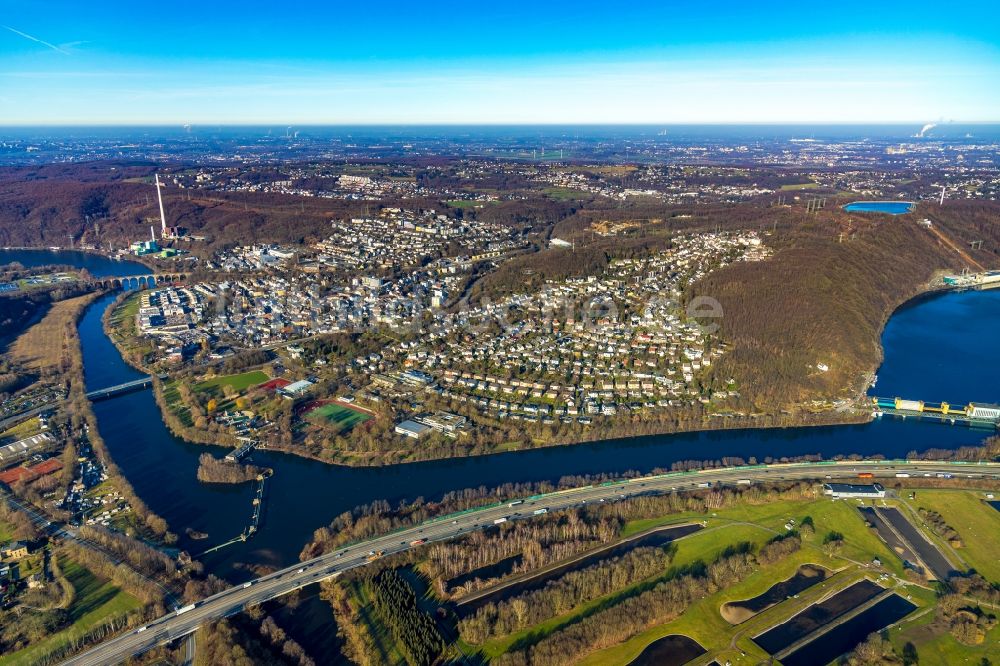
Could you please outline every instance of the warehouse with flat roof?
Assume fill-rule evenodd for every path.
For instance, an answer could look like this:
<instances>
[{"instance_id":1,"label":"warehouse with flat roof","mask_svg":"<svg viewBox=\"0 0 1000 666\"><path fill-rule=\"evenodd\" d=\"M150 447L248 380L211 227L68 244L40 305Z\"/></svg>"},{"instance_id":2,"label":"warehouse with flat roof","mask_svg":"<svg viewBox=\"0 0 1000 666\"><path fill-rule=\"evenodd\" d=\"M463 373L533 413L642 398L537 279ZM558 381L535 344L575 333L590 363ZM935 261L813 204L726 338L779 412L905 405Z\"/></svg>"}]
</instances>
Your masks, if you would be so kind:
<instances>
[{"instance_id":1,"label":"warehouse with flat roof","mask_svg":"<svg viewBox=\"0 0 1000 666\"><path fill-rule=\"evenodd\" d=\"M823 485L824 490L824 494L832 496L834 498L885 498L885 490L883 486L877 483L869 485L838 483L827 483Z\"/></svg>"},{"instance_id":2,"label":"warehouse with flat roof","mask_svg":"<svg viewBox=\"0 0 1000 666\"><path fill-rule=\"evenodd\" d=\"M411 420L405 420L396 425L394 429L396 433L412 439L418 439L431 430L430 426Z\"/></svg>"}]
</instances>

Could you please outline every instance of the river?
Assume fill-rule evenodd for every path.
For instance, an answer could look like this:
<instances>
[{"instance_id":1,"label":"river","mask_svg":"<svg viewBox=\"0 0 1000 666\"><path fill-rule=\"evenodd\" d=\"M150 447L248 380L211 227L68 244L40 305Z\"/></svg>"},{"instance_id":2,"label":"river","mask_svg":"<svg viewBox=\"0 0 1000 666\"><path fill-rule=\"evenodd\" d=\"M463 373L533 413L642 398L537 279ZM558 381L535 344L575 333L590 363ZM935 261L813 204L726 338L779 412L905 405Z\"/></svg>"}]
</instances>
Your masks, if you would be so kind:
<instances>
[{"instance_id":1,"label":"river","mask_svg":"<svg viewBox=\"0 0 1000 666\"><path fill-rule=\"evenodd\" d=\"M564 475L651 470L685 459L717 459L727 456L764 458L816 454L826 457L847 453L900 457L913 450L978 444L986 433L962 427L887 418L867 424L805 428L716 431L620 439L562 447L372 468L333 466L287 454L255 451L253 461L276 469L268 485L265 510L259 533L250 541L222 549L202 558L208 571L242 577L236 570L240 563L291 565L314 530L346 510L381 498L393 502L420 497L435 498L450 490L515 481L556 480ZM99 429L116 463L151 509L166 519L183 547L195 555L242 532L251 514L250 484L238 487L200 484L195 478L198 454L208 451L220 456L225 449L185 443L167 431L151 392L144 390L94 404ZM936 400L997 402L999 398L994 378L1000 363L1000 349L992 343L992 332L1000 329L1000 291L940 294L903 307L891 318L883 336L886 352L876 391L880 395ZM115 297L109 293L90 306L79 325L88 391L129 380L141 375L125 363L103 332L102 315ZM208 534L208 539L194 541L184 535L187 528ZM120 270L134 275L135 266L121 265Z\"/></svg>"}]
</instances>

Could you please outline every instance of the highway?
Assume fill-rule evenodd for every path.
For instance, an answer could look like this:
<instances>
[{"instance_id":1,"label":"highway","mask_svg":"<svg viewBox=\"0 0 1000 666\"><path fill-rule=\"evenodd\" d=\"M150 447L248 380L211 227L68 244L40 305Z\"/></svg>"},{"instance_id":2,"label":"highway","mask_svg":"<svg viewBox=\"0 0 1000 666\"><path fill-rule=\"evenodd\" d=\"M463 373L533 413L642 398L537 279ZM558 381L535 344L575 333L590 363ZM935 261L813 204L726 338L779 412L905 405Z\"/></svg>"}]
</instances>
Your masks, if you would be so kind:
<instances>
[{"instance_id":1,"label":"highway","mask_svg":"<svg viewBox=\"0 0 1000 666\"><path fill-rule=\"evenodd\" d=\"M410 549L414 541L434 542L490 527L499 519L513 520L528 519L539 514L589 503L607 502L641 494L656 494L672 491L688 491L721 485L733 486L743 479L753 482L786 481L805 479L857 481L859 472L870 472L884 481L892 479L896 473L906 473L913 477L947 474L960 478L972 475L1000 478L1000 463L970 464L938 462L876 461L850 461L835 463L797 463L780 465L739 467L667 474L554 492L440 517L415 526L346 546L335 551L221 592L105 642L65 662L77 666L112 664L161 644L187 636L204 623L236 614L248 606L270 600L305 586L366 565L372 552L389 555Z\"/></svg>"}]
</instances>

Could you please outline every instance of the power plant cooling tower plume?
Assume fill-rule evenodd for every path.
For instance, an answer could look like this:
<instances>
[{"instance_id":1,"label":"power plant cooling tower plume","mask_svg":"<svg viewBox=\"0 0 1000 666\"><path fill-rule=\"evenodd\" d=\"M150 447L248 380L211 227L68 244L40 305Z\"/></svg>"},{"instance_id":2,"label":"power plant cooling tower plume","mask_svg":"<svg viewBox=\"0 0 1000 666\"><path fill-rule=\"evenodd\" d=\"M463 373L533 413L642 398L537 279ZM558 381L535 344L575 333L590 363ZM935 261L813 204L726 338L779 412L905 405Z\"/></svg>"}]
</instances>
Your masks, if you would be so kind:
<instances>
[{"instance_id":1,"label":"power plant cooling tower plume","mask_svg":"<svg viewBox=\"0 0 1000 666\"><path fill-rule=\"evenodd\" d=\"M155 181L159 206L161 221L161 235L166 238L167 234L167 228L163 204L160 190L161 188L161 184L158 178L158 174L155 174Z\"/></svg>"}]
</instances>

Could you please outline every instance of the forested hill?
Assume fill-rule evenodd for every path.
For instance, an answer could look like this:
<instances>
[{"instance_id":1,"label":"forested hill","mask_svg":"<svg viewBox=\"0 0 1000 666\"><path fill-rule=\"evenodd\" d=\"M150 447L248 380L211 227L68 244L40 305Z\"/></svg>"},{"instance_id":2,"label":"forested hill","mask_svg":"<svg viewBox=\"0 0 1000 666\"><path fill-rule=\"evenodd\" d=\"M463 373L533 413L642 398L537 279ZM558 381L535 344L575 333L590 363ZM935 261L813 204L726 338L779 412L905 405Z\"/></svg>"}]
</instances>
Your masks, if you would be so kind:
<instances>
[{"instance_id":1,"label":"forested hill","mask_svg":"<svg viewBox=\"0 0 1000 666\"><path fill-rule=\"evenodd\" d=\"M938 221L957 243L966 244L971 237L1000 233L1000 204L979 202L948 202L944 209L924 204L913 214L898 217L849 215L836 208L782 222L766 241L777 252L765 262L735 264L713 274L698 284L697 293L717 298L723 306L722 334L733 347L712 371L717 381L735 377L743 395L759 409L768 410L811 399L849 397L862 389L865 374L876 369L882 357L880 338L885 321L900 304L922 291L937 270L961 270L965 265L960 256L917 222L926 216ZM976 260L991 268L1000 267L1000 259L990 250L998 244L986 242L983 251L974 252ZM826 373L816 369L820 362L830 367Z\"/></svg>"},{"instance_id":2,"label":"forested hill","mask_svg":"<svg viewBox=\"0 0 1000 666\"><path fill-rule=\"evenodd\" d=\"M84 164L0 168L0 246L29 247L67 246L71 235L75 244L121 247L148 238L150 225L159 225L159 212L151 179L156 167L97 162ZM304 243L324 239L331 235L330 221L376 213L383 206L402 206L414 209L433 209L461 216L463 211L447 210L440 200L415 198L397 200L390 197L376 202L253 192L235 192L164 187L163 194L168 225L185 227L191 234L206 237L207 243L183 247L205 253L220 247L261 242ZM574 207L566 202L553 201L539 195L498 202L484 210L466 213L487 222L539 230L573 212Z\"/></svg>"},{"instance_id":3,"label":"forested hill","mask_svg":"<svg viewBox=\"0 0 1000 666\"><path fill-rule=\"evenodd\" d=\"M104 163L71 167L0 168L0 246L66 246L71 235L76 243L105 244L110 242L117 248L148 237L150 224L160 224L154 186L145 181L153 174L153 167L119 166ZM361 203L281 195L216 192L198 192L165 187L164 196L168 224L183 226L193 234L204 235L215 245L269 241L278 242L298 242L328 235L330 219L360 214L364 209Z\"/></svg>"}]
</instances>

